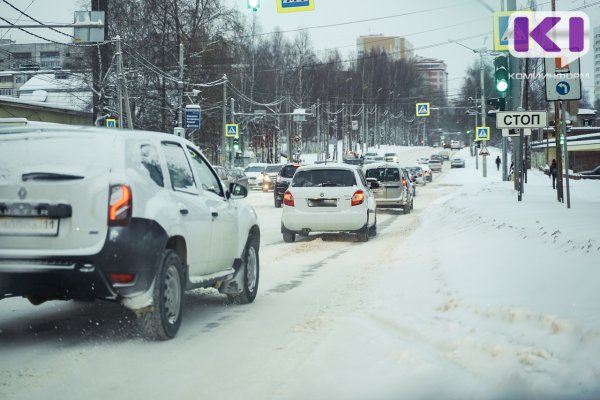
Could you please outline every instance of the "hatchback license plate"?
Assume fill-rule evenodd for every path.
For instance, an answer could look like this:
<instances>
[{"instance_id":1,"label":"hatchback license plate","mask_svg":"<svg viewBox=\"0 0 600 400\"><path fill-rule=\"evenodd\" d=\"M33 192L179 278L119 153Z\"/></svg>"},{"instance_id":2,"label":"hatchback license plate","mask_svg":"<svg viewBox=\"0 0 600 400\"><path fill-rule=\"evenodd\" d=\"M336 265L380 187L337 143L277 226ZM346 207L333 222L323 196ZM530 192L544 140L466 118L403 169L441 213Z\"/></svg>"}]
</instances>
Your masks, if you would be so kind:
<instances>
[{"instance_id":1,"label":"hatchback license plate","mask_svg":"<svg viewBox=\"0 0 600 400\"><path fill-rule=\"evenodd\" d=\"M59 219L36 217L0 217L0 235L9 236L56 236L58 233Z\"/></svg>"}]
</instances>

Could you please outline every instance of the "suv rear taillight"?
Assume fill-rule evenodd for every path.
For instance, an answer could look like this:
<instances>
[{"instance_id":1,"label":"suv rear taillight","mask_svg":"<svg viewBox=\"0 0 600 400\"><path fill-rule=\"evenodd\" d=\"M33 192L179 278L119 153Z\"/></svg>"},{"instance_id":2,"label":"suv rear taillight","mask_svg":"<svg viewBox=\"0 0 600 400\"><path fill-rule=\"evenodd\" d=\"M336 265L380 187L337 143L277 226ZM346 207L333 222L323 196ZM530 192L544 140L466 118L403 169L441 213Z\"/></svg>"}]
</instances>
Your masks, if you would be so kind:
<instances>
[{"instance_id":1,"label":"suv rear taillight","mask_svg":"<svg viewBox=\"0 0 600 400\"><path fill-rule=\"evenodd\" d=\"M295 205L293 195L288 191L286 191L283 196L283 201L284 205L292 207L296 206Z\"/></svg>"},{"instance_id":2,"label":"suv rear taillight","mask_svg":"<svg viewBox=\"0 0 600 400\"><path fill-rule=\"evenodd\" d=\"M357 190L352 197L351 202L351 206L354 206L362 204L364 202L364 198L365 198L363 190Z\"/></svg>"},{"instance_id":3,"label":"suv rear taillight","mask_svg":"<svg viewBox=\"0 0 600 400\"><path fill-rule=\"evenodd\" d=\"M126 185L114 185L110 187L110 192L108 210L108 226L124 226L128 225L131 219L132 211L132 195L130 187Z\"/></svg>"}]
</instances>

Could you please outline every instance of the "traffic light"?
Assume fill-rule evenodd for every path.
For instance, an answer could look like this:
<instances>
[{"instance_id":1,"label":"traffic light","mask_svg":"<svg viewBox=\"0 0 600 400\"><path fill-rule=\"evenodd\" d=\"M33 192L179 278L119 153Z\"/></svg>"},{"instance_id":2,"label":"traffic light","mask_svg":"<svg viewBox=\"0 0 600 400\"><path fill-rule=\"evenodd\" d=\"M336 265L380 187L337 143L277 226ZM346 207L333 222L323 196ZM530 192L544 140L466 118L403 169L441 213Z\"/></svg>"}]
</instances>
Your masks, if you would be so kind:
<instances>
[{"instance_id":1,"label":"traffic light","mask_svg":"<svg viewBox=\"0 0 600 400\"><path fill-rule=\"evenodd\" d=\"M508 58L506 55L502 55L495 58L494 62L495 70L494 76L495 80L495 87L498 93L504 93L508 90L509 86L508 65Z\"/></svg>"},{"instance_id":2,"label":"traffic light","mask_svg":"<svg viewBox=\"0 0 600 400\"><path fill-rule=\"evenodd\" d=\"M235 151L238 151L239 149L239 140L237 137L233 139L233 147Z\"/></svg>"},{"instance_id":3,"label":"traffic light","mask_svg":"<svg viewBox=\"0 0 600 400\"><path fill-rule=\"evenodd\" d=\"M247 0L247 8L250 9L255 12L260 8L260 0Z\"/></svg>"},{"instance_id":4,"label":"traffic light","mask_svg":"<svg viewBox=\"0 0 600 400\"><path fill-rule=\"evenodd\" d=\"M506 103L505 98L499 97L501 98L488 98L486 102L486 105L488 105L490 109L496 110L499 111L505 111L505 105Z\"/></svg>"}]
</instances>

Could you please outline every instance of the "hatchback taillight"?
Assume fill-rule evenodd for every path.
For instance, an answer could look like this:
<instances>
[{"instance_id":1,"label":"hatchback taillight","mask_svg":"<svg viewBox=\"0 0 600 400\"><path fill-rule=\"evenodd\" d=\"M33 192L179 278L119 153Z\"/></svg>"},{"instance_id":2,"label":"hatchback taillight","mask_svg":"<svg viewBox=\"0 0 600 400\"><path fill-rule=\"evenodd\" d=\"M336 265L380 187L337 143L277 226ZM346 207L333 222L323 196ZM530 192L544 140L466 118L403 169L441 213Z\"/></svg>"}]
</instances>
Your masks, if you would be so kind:
<instances>
[{"instance_id":1,"label":"hatchback taillight","mask_svg":"<svg viewBox=\"0 0 600 400\"><path fill-rule=\"evenodd\" d=\"M108 210L108 226L123 226L128 225L131 219L132 211L132 195L130 187L126 185L114 185L110 187L110 192Z\"/></svg>"},{"instance_id":2,"label":"hatchback taillight","mask_svg":"<svg viewBox=\"0 0 600 400\"><path fill-rule=\"evenodd\" d=\"M296 206L295 205L293 195L288 191L287 191L284 193L283 200L284 205L292 207Z\"/></svg>"},{"instance_id":3,"label":"hatchback taillight","mask_svg":"<svg viewBox=\"0 0 600 400\"><path fill-rule=\"evenodd\" d=\"M352 197L351 202L351 206L354 206L362 204L364 201L365 196L364 195L364 191L362 190L357 190Z\"/></svg>"}]
</instances>

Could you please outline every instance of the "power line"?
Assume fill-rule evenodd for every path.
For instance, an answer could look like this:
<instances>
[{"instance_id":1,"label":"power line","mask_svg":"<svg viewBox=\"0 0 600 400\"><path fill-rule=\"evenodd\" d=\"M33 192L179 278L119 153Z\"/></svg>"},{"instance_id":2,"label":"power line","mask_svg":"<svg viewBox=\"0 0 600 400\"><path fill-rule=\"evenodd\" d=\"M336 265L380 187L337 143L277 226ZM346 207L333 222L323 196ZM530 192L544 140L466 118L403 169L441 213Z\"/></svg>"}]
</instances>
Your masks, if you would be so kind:
<instances>
[{"instance_id":1,"label":"power line","mask_svg":"<svg viewBox=\"0 0 600 400\"><path fill-rule=\"evenodd\" d=\"M21 10L16 7L6 0L0 0L2 1L9 6L18 12L36 22L43 26L56 32L71 38L75 37L74 36L60 31L52 27L49 27L40 21L34 18L28 14Z\"/></svg>"}]
</instances>

